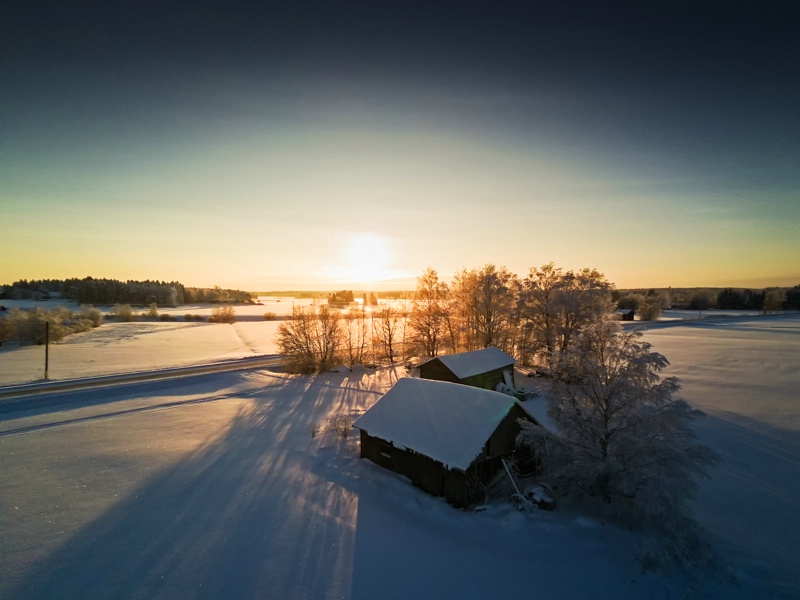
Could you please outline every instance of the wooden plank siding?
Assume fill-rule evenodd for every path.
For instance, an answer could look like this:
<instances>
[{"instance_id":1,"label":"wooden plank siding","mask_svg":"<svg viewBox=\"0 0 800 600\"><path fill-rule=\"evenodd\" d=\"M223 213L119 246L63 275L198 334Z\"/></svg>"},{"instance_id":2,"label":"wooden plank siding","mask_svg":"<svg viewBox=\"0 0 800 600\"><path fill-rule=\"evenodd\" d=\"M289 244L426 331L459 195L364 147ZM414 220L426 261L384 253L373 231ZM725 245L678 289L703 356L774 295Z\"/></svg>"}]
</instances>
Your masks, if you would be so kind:
<instances>
[{"instance_id":1,"label":"wooden plank siding","mask_svg":"<svg viewBox=\"0 0 800 600\"><path fill-rule=\"evenodd\" d=\"M451 382L452 383L461 383L460 379L448 368L443 363L438 360L431 360L419 366L420 376L421 378L426 379Z\"/></svg>"},{"instance_id":2,"label":"wooden plank siding","mask_svg":"<svg viewBox=\"0 0 800 600\"><path fill-rule=\"evenodd\" d=\"M509 456L516 449L516 438L520 430L517 418L531 419L519 406L514 405L489 438L480 453L465 471L458 469L451 469L440 462L412 450L395 447L392 443L370 435L366 430L361 430L361 457L366 458L380 466L408 477L414 485L435 496L443 497L452 505L461 508L483 501L485 497L485 486L501 467L501 458Z\"/></svg>"},{"instance_id":3,"label":"wooden plank siding","mask_svg":"<svg viewBox=\"0 0 800 600\"><path fill-rule=\"evenodd\" d=\"M490 390L495 390L500 383L504 383L503 371L507 369L511 371L513 380L513 370L511 367L507 367L467 377L457 383Z\"/></svg>"},{"instance_id":4,"label":"wooden plank siding","mask_svg":"<svg viewBox=\"0 0 800 600\"><path fill-rule=\"evenodd\" d=\"M419 367L420 374L419 378L457 383L494 391L499 383L504 383L504 378L503 373L506 369L510 371L512 381L514 380L513 367L505 367L478 374L462 379L460 379L442 363L436 360L433 360Z\"/></svg>"}]
</instances>

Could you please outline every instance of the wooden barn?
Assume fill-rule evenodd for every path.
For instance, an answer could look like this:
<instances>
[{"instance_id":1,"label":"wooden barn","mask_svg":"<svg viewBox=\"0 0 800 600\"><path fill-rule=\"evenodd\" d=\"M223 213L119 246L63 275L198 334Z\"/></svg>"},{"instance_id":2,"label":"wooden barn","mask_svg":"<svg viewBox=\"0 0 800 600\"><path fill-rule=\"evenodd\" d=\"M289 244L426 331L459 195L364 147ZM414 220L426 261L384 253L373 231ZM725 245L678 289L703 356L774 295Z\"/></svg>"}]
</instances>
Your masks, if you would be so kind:
<instances>
[{"instance_id":1,"label":"wooden barn","mask_svg":"<svg viewBox=\"0 0 800 600\"><path fill-rule=\"evenodd\" d=\"M435 357L419 364L420 378L457 383L490 390L497 390L500 383L511 389L515 388L513 367L516 362L514 358L494 346L485 349Z\"/></svg>"},{"instance_id":2,"label":"wooden barn","mask_svg":"<svg viewBox=\"0 0 800 600\"><path fill-rule=\"evenodd\" d=\"M361 456L383 467L408 477L414 485L435 496L442 496L455 507L465 507L483 500L485 496L485 485L501 467L501 458L509 456L516 447L515 441L520 429L517 419L521 418L536 422L513 397L496 392L454 383L412 378L401 378L380 400L353 423L361 435Z\"/></svg>"}]
</instances>

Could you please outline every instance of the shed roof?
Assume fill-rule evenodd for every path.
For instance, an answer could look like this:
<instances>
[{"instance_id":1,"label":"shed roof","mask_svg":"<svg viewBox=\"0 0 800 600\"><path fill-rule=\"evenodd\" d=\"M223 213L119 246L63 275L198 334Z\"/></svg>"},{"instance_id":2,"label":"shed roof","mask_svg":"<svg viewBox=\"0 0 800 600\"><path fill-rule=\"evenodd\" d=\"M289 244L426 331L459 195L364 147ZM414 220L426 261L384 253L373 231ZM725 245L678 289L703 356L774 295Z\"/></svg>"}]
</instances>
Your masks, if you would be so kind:
<instances>
[{"instance_id":1,"label":"shed roof","mask_svg":"<svg viewBox=\"0 0 800 600\"><path fill-rule=\"evenodd\" d=\"M488 440L516 402L513 397L489 390L454 383L414 378L400 378L393 387L355 422L354 426L365 431L370 435L391 442L395 446L409 449L438 461L450 468L466 470L480 453Z\"/></svg>"},{"instance_id":2,"label":"shed roof","mask_svg":"<svg viewBox=\"0 0 800 600\"><path fill-rule=\"evenodd\" d=\"M424 362L420 366L427 364L433 361L439 361L460 379L492 371L515 364L516 360L512 357L495 346L482 349L473 351L435 357Z\"/></svg>"}]
</instances>

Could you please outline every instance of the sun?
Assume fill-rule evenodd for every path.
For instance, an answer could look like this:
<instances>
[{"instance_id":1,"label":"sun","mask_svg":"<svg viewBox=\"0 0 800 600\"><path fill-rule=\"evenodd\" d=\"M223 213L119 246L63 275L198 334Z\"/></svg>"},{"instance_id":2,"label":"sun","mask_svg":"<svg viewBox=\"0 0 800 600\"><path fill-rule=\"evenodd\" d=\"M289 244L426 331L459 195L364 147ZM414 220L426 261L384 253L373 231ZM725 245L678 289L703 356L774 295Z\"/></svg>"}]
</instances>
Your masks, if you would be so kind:
<instances>
[{"instance_id":1,"label":"sun","mask_svg":"<svg viewBox=\"0 0 800 600\"><path fill-rule=\"evenodd\" d=\"M346 243L341 273L341 277L352 283L364 283L382 281L389 278L390 251L388 241L384 238L378 235L362 233L351 236Z\"/></svg>"}]
</instances>

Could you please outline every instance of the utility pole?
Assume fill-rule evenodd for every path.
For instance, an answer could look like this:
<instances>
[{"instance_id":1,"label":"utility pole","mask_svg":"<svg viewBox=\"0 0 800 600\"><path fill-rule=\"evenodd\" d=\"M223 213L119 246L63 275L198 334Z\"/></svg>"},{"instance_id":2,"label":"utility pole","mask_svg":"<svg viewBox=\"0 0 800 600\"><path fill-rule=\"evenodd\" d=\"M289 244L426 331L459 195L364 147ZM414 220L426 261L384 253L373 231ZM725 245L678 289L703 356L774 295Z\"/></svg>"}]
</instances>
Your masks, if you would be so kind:
<instances>
[{"instance_id":1,"label":"utility pole","mask_svg":"<svg viewBox=\"0 0 800 600\"><path fill-rule=\"evenodd\" d=\"M44 379L47 380L48 378L49 356L49 321L45 321L45 362Z\"/></svg>"}]
</instances>

